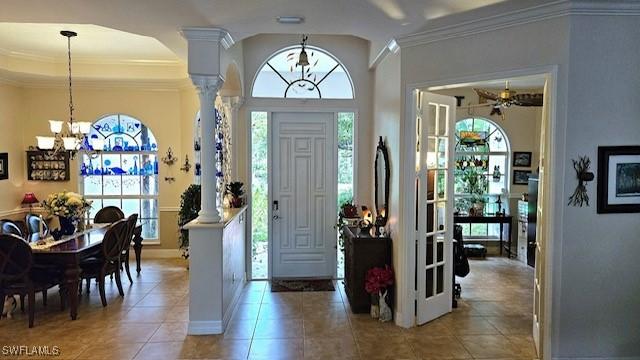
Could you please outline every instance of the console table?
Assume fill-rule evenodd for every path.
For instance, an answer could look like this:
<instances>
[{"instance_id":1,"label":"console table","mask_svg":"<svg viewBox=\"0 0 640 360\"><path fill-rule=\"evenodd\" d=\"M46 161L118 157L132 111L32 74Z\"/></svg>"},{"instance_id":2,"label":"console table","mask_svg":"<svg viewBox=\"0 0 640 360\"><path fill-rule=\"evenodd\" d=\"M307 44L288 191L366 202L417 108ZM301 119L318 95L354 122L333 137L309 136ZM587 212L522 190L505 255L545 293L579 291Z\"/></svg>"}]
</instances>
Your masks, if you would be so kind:
<instances>
[{"instance_id":1,"label":"console table","mask_svg":"<svg viewBox=\"0 0 640 360\"><path fill-rule=\"evenodd\" d=\"M345 273L344 280L345 290L350 306L353 313L369 313L371 304L371 297L365 290L366 272L373 267L383 267L386 265L392 266L392 246L391 239L387 237L374 237L368 232L360 232L357 227L352 227L344 226L341 230L344 236L345 258ZM393 298L393 294L389 293L387 298L390 302Z\"/></svg>"},{"instance_id":2,"label":"console table","mask_svg":"<svg viewBox=\"0 0 640 360\"><path fill-rule=\"evenodd\" d=\"M500 256L503 252L503 235L504 225L508 223L508 233L507 244L504 248L506 251L509 258L511 257L511 253L512 237L511 233L512 227L512 216L508 215L502 216L462 216L454 215L454 224L474 224L478 223L483 224L499 224L500 228L499 236L500 244Z\"/></svg>"}]
</instances>

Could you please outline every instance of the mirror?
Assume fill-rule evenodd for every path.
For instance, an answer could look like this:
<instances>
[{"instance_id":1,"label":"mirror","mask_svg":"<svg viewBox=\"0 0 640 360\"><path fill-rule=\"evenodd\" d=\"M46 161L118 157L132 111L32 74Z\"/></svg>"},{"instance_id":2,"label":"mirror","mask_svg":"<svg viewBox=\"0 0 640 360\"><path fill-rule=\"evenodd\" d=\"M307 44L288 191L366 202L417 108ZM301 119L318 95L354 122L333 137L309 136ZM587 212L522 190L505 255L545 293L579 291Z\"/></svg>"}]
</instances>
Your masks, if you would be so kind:
<instances>
[{"instance_id":1,"label":"mirror","mask_svg":"<svg viewBox=\"0 0 640 360\"><path fill-rule=\"evenodd\" d=\"M381 136L380 135L374 164L375 190L376 226L385 226L388 218L389 179L390 175L389 162L387 149Z\"/></svg>"}]
</instances>

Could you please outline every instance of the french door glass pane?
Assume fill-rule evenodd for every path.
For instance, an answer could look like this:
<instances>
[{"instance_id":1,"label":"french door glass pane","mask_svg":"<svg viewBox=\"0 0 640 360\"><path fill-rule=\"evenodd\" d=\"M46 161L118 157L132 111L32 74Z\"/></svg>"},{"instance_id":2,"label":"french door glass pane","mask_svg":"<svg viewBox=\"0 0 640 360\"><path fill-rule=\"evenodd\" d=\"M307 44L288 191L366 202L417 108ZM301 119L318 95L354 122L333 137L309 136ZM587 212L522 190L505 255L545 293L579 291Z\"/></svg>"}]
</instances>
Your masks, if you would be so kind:
<instances>
[{"instance_id":1,"label":"french door glass pane","mask_svg":"<svg viewBox=\"0 0 640 360\"><path fill-rule=\"evenodd\" d=\"M444 252L443 250L444 246L444 239L443 239L440 237L439 236L437 243L437 256L436 261L439 262L445 261L443 260Z\"/></svg>"},{"instance_id":2,"label":"french door glass pane","mask_svg":"<svg viewBox=\"0 0 640 360\"><path fill-rule=\"evenodd\" d=\"M437 266L436 279L436 294L440 294L443 293L444 289L444 265L439 265L441 266Z\"/></svg>"},{"instance_id":3,"label":"french door glass pane","mask_svg":"<svg viewBox=\"0 0 640 360\"><path fill-rule=\"evenodd\" d=\"M447 134L447 130L448 124L447 125L448 112L449 110L447 106L439 106L439 114L438 129L437 134L440 136L444 136Z\"/></svg>"},{"instance_id":4,"label":"french door glass pane","mask_svg":"<svg viewBox=\"0 0 640 360\"><path fill-rule=\"evenodd\" d=\"M428 104L428 106L427 110L429 114L427 124L427 128L426 128L428 136L429 135L436 135L436 120L437 112L438 110L436 105L434 104Z\"/></svg>"},{"instance_id":5,"label":"french door glass pane","mask_svg":"<svg viewBox=\"0 0 640 360\"><path fill-rule=\"evenodd\" d=\"M429 298L433 296L434 294L434 270L433 268L430 268L426 269L426 280L425 278L426 284L426 294L425 298Z\"/></svg>"},{"instance_id":6,"label":"french door glass pane","mask_svg":"<svg viewBox=\"0 0 640 360\"><path fill-rule=\"evenodd\" d=\"M432 265L434 262L433 257L434 251L433 253L434 242L434 238L433 236L429 236L427 237L426 248L426 265Z\"/></svg>"},{"instance_id":7,"label":"french door glass pane","mask_svg":"<svg viewBox=\"0 0 640 360\"><path fill-rule=\"evenodd\" d=\"M267 147L268 137L267 112L251 112L251 119L251 215L251 273L253 279L266 279L268 276L268 190Z\"/></svg>"}]
</instances>

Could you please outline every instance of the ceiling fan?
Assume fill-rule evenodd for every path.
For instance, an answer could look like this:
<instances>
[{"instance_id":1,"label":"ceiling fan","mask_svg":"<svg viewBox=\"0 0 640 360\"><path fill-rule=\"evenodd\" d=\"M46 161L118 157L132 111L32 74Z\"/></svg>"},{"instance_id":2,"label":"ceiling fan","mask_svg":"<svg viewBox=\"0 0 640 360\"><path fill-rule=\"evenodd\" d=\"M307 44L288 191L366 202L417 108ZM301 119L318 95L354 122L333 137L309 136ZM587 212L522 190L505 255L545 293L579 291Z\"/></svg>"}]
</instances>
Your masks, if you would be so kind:
<instances>
[{"instance_id":1,"label":"ceiling fan","mask_svg":"<svg viewBox=\"0 0 640 360\"><path fill-rule=\"evenodd\" d=\"M506 81L505 89L497 94L486 90L476 88L472 89L480 96L480 104L487 100L496 101L492 104L487 104L487 106L493 106L490 115L502 115L501 109L513 106L538 107L543 105L543 93L532 93L516 94L516 91L510 90L508 81Z\"/></svg>"}]
</instances>

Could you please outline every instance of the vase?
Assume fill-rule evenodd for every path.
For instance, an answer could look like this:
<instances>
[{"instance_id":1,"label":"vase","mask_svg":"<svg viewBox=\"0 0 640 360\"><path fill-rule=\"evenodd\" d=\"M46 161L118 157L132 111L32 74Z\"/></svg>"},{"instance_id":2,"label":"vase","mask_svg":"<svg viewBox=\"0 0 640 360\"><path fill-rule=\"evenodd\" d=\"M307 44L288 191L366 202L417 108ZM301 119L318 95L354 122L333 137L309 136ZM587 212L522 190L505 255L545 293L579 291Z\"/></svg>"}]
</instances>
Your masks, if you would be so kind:
<instances>
[{"instance_id":1,"label":"vase","mask_svg":"<svg viewBox=\"0 0 640 360\"><path fill-rule=\"evenodd\" d=\"M377 319L378 319L380 314L379 301L379 294L372 293L371 296L371 303L370 314L372 318Z\"/></svg>"},{"instance_id":2,"label":"vase","mask_svg":"<svg viewBox=\"0 0 640 360\"><path fill-rule=\"evenodd\" d=\"M379 297L379 321L382 322L386 322L392 320L392 313L390 308L387 303L386 299L388 292L387 293L386 289L384 293L380 292Z\"/></svg>"},{"instance_id":3,"label":"vase","mask_svg":"<svg viewBox=\"0 0 640 360\"><path fill-rule=\"evenodd\" d=\"M73 218L65 217L59 217L60 229L61 234L64 235L71 235L75 233L76 231L76 222Z\"/></svg>"}]
</instances>

